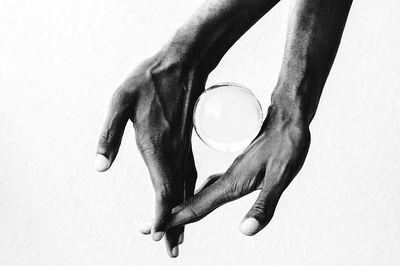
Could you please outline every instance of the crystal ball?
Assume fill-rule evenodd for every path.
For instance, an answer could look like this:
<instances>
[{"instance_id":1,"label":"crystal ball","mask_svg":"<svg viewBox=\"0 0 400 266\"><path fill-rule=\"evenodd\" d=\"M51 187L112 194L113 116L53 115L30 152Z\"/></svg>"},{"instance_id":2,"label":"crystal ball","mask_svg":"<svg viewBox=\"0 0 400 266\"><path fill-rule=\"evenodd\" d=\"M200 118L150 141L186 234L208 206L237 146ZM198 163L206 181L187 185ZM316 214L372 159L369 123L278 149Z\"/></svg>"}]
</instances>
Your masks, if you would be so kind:
<instances>
[{"instance_id":1,"label":"crystal ball","mask_svg":"<svg viewBox=\"0 0 400 266\"><path fill-rule=\"evenodd\" d=\"M205 90L198 99L194 107L193 122L195 131L201 140L210 147L216 150L224 152L234 152L244 150L258 134L263 122L263 114L261 106L255 95L248 89L240 84L232 83L221 83L210 87Z\"/></svg>"}]
</instances>

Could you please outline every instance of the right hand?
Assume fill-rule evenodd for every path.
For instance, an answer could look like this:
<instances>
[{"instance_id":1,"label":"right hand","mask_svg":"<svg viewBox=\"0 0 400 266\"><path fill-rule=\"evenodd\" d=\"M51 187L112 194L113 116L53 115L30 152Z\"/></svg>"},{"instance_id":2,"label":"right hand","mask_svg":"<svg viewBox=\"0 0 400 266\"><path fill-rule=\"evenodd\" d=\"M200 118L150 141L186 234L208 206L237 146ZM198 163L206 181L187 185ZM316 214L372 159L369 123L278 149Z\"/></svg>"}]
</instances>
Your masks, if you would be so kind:
<instances>
[{"instance_id":1,"label":"right hand","mask_svg":"<svg viewBox=\"0 0 400 266\"><path fill-rule=\"evenodd\" d=\"M148 168L155 192L155 220L151 230L154 241L158 241L163 237L166 223L173 208L193 195L197 176L191 147L192 115L195 102L204 89L206 78L199 78L185 66L172 60L167 60L161 53L141 63L115 92L112 97L107 117L97 146L96 169L101 172L108 170L116 157L127 121L131 120L135 129L136 144ZM172 257L176 257L179 251L178 246L183 240L183 226L167 230L165 237L168 254Z\"/></svg>"},{"instance_id":2,"label":"right hand","mask_svg":"<svg viewBox=\"0 0 400 266\"><path fill-rule=\"evenodd\" d=\"M308 122L300 112L272 105L268 110L268 114L258 135L252 142L234 161L224 174L211 175L194 196L173 209L167 228L172 228L200 220L217 208L228 202L238 199L256 190L260 190L260 194L251 209L245 216L240 227L241 232L251 236L261 231L271 220L281 195L303 166L310 144L310 134Z\"/></svg>"}]
</instances>

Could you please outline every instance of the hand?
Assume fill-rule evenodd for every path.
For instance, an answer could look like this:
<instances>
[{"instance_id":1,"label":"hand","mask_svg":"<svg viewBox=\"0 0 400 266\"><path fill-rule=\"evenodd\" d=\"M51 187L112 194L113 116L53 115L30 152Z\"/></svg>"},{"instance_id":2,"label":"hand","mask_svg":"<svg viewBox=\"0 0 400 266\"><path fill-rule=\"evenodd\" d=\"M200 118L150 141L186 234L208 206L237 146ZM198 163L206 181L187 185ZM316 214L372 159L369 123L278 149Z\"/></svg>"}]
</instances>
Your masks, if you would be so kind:
<instances>
[{"instance_id":1,"label":"hand","mask_svg":"<svg viewBox=\"0 0 400 266\"><path fill-rule=\"evenodd\" d=\"M155 191L155 221L151 230L155 241L160 240L164 234L166 222L173 207L193 195L197 173L195 168L191 145L192 115L195 102L204 87L205 79L199 78L180 63L172 60L160 52L160 53L139 65L121 86L117 89L112 97L107 117L98 144L96 162L96 169L101 172L108 170L116 157L127 121L131 120L135 129L136 143L148 168ZM165 235L167 250L171 257L176 257L178 253L178 243L183 242L183 226L167 230Z\"/></svg>"},{"instance_id":2,"label":"hand","mask_svg":"<svg viewBox=\"0 0 400 266\"><path fill-rule=\"evenodd\" d=\"M239 156L235 160L228 170L223 175L213 175L205 182L199 192L185 202L174 208L168 227L172 227L189 223L199 220L220 206L250 193L256 189L261 191L254 205L246 215L240 227L241 232L247 235L253 235L260 231L268 224L272 217L280 196L301 168L307 154L310 142L310 135L307 123L301 119L286 112L281 111L275 107L270 107L268 115L259 134L245 151Z\"/></svg>"}]
</instances>

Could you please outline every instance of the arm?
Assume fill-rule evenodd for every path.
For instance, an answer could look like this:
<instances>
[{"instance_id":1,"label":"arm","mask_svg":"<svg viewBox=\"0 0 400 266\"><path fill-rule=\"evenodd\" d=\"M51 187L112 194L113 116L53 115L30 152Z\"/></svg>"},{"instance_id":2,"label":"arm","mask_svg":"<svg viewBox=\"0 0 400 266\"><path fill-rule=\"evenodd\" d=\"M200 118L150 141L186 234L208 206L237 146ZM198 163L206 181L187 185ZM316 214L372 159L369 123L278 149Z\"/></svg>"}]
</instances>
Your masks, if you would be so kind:
<instances>
[{"instance_id":1,"label":"arm","mask_svg":"<svg viewBox=\"0 0 400 266\"><path fill-rule=\"evenodd\" d=\"M158 241L164 236L166 222L173 207L192 196L197 176L190 142L192 126L192 113L196 100L203 90L208 75L216 66L222 57L241 35L245 32L264 14L278 2L278 0L209 0L181 27L173 37L157 54L140 64L115 92L111 100L107 117L98 144L95 168L100 172L108 170L116 157L127 122L131 120L135 129L135 137L138 148L148 168L155 191L155 221L151 229L154 240ZM165 235L167 250L170 256L175 257L178 253L178 246L183 240L183 227L178 227L167 231Z\"/></svg>"},{"instance_id":2,"label":"arm","mask_svg":"<svg viewBox=\"0 0 400 266\"><path fill-rule=\"evenodd\" d=\"M216 67L223 56L237 40L277 3L280 0L254 0L250 1L242 0L207 0L195 13L175 34L163 50L167 57L178 58L184 65L187 70L192 70L207 75Z\"/></svg>"},{"instance_id":3,"label":"arm","mask_svg":"<svg viewBox=\"0 0 400 266\"><path fill-rule=\"evenodd\" d=\"M257 189L261 191L256 201L241 224L240 230L247 235L252 235L263 229L268 223L272 217L277 204L282 193L301 169L307 154L310 142L309 125L316 111L320 96L337 51L352 0L297 0L291 12L283 62L277 85L273 93L267 117L260 132L247 149L236 159L228 170L223 175L215 175L208 179L200 191L187 201L174 208L168 227L185 224L199 220L223 204L241 197Z\"/></svg>"},{"instance_id":4,"label":"arm","mask_svg":"<svg viewBox=\"0 0 400 266\"><path fill-rule=\"evenodd\" d=\"M321 94L337 52L350 8L352 0L334 0L330 1L318 0L298 0L294 2L290 16L285 51L277 86L274 91L272 97L272 105L288 110L294 110L305 119L305 122L309 124L312 120L315 114Z\"/></svg>"}]
</instances>

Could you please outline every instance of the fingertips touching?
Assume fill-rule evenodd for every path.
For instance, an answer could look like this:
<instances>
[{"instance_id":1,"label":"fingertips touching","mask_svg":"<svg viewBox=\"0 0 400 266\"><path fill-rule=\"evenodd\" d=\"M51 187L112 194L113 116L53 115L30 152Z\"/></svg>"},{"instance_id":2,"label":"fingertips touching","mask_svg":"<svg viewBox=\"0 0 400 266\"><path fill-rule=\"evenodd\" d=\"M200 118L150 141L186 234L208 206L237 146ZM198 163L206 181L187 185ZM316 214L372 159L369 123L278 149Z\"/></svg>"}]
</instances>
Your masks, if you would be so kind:
<instances>
[{"instance_id":1,"label":"fingertips touching","mask_svg":"<svg viewBox=\"0 0 400 266\"><path fill-rule=\"evenodd\" d=\"M161 197L157 196L155 210L155 217L154 222L151 229L152 235L154 241L158 241L161 240L165 233L166 229L166 223L168 222L168 218L171 212L171 205L169 202L168 198Z\"/></svg>"},{"instance_id":2,"label":"fingertips touching","mask_svg":"<svg viewBox=\"0 0 400 266\"><path fill-rule=\"evenodd\" d=\"M161 231L157 231L153 233L152 232L152 237L154 241L160 241L163 237L165 233L166 232Z\"/></svg>"}]
</instances>

